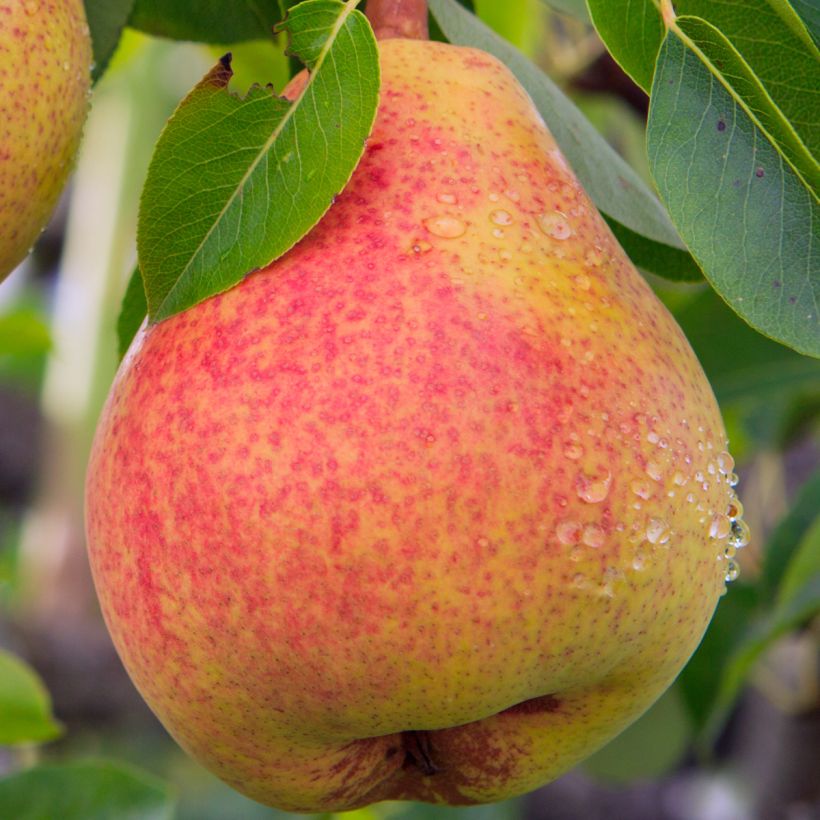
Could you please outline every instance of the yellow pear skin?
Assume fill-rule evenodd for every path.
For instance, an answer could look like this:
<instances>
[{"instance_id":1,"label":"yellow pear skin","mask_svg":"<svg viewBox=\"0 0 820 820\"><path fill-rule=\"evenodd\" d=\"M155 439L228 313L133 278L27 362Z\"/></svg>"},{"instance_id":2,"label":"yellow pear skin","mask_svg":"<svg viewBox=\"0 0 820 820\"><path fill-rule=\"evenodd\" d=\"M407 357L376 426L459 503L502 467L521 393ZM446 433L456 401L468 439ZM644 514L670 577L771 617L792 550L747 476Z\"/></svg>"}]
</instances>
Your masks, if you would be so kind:
<instances>
[{"instance_id":1,"label":"yellow pear skin","mask_svg":"<svg viewBox=\"0 0 820 820\"><path fill-rule=\"evenodd\" d=\"M72 167L87 111L91 60L91 44L82 0L0 0L0 282L23 260L50 217Z\"/></svg>"},{"instance_id":2,"label":"yellow pear skin","mask_svg":"<svg viewBox=\"0 0 820 820\"><path fill-rule=\"evenodd\" d=\"M314 230L289 253L232 289L140 333L120 369L99 424L87 476L87 526L91 565L105 618L124 663L146 700L179 743L219 777L257 801L301 813L345 810L389 798L458 805L497 801L535 788L562 774L634 721L669 686L699 642L725 586L727 547L744 525L727 515L734 498L731 458L716 401L686 338L623 252L576 179L525 92L502 64L478 50L395 38L380 43L382 87L377 123L352 181Z\"/></svg>"}]
</instances>

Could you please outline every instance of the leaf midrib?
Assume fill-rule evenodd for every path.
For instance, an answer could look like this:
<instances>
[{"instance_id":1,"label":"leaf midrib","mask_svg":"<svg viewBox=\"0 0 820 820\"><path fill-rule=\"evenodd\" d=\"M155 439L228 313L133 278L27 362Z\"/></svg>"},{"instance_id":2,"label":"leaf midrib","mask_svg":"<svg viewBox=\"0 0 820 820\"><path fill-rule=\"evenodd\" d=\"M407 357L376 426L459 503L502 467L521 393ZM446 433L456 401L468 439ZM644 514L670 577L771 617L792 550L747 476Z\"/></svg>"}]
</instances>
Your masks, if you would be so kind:
<instances>
[{"instance_id":1,"label":"leaf midrib","mask_svg":"<svg viewBox=\"0 0 820 820\"><path fill-rule=\"evenodd\" d=\"M717 68L699 46L676 24L680 20L692 20L704 25L720 39L731 51L733 55L752 77L765 102L769 104L784 125L787 132L797 143L802 150L807 160L817 166L817 162L812 156L799 136L745 59L719 29L703 18L691 16L683 16L676 19L675 24L670 30L688 48L697 56L710 73L723 87L775 149L780 157L787 163L816 201L820 201L818 193L809 183L801 169L797 168L790 157L782 149L780 141L774 138L769 129L763 125L754 109L742 97L726 79L724 73Z\"/></svg>"},{"instance_id":2,"label":"leaf midrib","mask_svg":"<svg viewBox=\"0 0 820 820\"><path fill-rule=\"evenodd\" d=\"M323 46L314 65L308 76L308 80L302 92L288 109L243 175L235 190L227 200L203 238L158 307L156 313L158 317L163 318L163 310L169 302L182 281L187 278L189 272L227 212L242 194L248 181L264 159L279 136L307 96L316 76L321 68L341 29L358 4L359 0L346 0L343 11L339 16Z\"/></svg>"}]
</instances>

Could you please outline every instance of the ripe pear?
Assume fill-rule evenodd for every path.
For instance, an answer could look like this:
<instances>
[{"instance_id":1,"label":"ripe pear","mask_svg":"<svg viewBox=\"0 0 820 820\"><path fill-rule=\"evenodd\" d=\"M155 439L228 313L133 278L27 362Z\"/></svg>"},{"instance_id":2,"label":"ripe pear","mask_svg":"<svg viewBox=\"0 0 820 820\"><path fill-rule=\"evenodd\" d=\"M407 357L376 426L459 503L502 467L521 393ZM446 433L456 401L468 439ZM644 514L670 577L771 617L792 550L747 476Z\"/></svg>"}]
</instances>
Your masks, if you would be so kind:
<instances>
[{"instance_id":1,"label":"ripe pear","mask_svg":"<svg viewBox=\"0 0 820 820\"><path fill-rule=\"evenodd\" d=\"M0 0L0 282L23 260L48 220L67 179L78 147L87 110L90 81L91 43L82 0Z\"/></svg>"},{"instance_id":2,"label":"ripe pear","mask_svg":"<svg viewBox=\"0 0 820 820\"><path fill-rule=\"evenodd\" d=\"M725 586L727 547L742 535L723 426L711 389L683 334L622 251L574 176L529 98L504 66L479 50L395 38L381 42L382 92L375 130L348 187L313 231L290 252L232 289L140 333L118 373L96 434L87 480L87 529L91 563L104 615L123 662L146 700L179 743L220 778L258 801L296 812L343 810L390 798L461 804L494 801L530 790L560 775L626 727L667 688L699 642Z\"/></svg>"}]
</instances>

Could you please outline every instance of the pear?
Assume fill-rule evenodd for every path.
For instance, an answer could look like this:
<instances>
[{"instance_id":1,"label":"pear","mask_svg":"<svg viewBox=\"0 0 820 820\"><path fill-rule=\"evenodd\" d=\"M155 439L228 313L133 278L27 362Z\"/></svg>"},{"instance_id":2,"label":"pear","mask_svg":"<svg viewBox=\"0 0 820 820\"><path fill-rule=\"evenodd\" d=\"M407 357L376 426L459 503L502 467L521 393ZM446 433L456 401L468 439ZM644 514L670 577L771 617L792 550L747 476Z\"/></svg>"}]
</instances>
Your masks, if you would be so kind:
<instances>
[{"instance_id":1,"label":"pear","mask_svg":"<svg viewBox=\"0 0 820 820\"><path fill-rule=\"evenodd\" d=\"M90 80L91 44L82 0L0 0L0 282L23 260L52 213L73 164L87 111Z\"/></svg>"},{"instance_id":2,"label":"pear","mask_svg":"<svg viewBox=\"0 0 820 820\"><path fill-rule=\"evenodd\" d=\"M180 744L225 782L260 802L303 813L342 810L386 799L410 799L458 805L495 801L535 788L566 771L634 721L668 687L697 645L725 588L729 553L744 539L723 425L712 392L686 339L623 252L577 181L526 93L504 66L483 52L436 43L396 39L381 41L382 92L375 129L349 185L314 230L289 253L229 291L140 332L117 376L97 430L87 479L87 530L91 563L103 612L125 666L148 703Z\"/></svg>"}]
</instances>

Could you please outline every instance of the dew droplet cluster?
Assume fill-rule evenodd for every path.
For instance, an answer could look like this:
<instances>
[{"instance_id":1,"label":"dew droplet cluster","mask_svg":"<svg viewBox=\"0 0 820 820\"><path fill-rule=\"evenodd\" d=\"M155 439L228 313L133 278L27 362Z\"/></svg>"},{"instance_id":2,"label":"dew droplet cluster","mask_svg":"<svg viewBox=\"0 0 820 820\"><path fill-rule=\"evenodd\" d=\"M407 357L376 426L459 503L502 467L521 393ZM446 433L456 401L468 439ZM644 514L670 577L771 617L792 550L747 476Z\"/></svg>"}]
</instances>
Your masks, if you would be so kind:
<instances>
[{"instance_id":1,"label":"dew droplet cluster","mask_svg":"<svg viewBox=\"0 0 820 820\"><path fill-rule=\"evenodd\" d=\"M687 535L676 531L676 510L687 509L703 529L700 544L717 543L716 557L721 566L721 582L725 584L736 579L740 571L736 552L749 542L749 527L742 519L743 509L734 489L738 481L733 457L699 427L697 443L687 446L674 430L663 428L657 418L635 414L641 431L637 434L629 424L620 425L620 433L644 442L643 452L636 465L636 476L625 482L625 506L630 512L625 521L604 521L601 514L612 500L613 475L607 471L587 472L583 467L587 451L576 433L569 434L562 447L564 459L576 466L575 492L584 504L557 524L554 534L558 542L569 550L570 561L588 564L596 555L606 559L609 539L613 537L613 544L623 540L632 546L623 559L595 569L580 565L572 579L572 587L609 598L615 597L616 581L627 576L618 567L637 574L657 566L658 551L669 553L663 562L672 560L676 548L685 548ZM617 531L625 532L624 539L618 538ZM680 426L688 431L688 424L682 422Z\"/></svg>"},{"instance_id":2,"label":"dew droplet cluster","mask_svg":"<svg viewBox=\"0 0 820 820\"><path fill-rule=\"evenodd\" d=\"M628 574L655 572L675 561L678 550L688 550L699 525L701 554L717 541L722 577L729 581L737 576L736 545L748 539L731 486L734 464L718 434L684 418L658 417L640 412L640 403L630 402L630 409L619 419L586 420L583 428L566 425L555 444L564 461L568 485L558 504L565 510L565 518L552 524L552 538L563 547L589 582L577 586L612 598L616 590L615 575L602 582L603 574L615 564ZM484 259L503 269L512 305L525 304L538 283L521 269L530 254L548 254L552 269L562 274L545 283L546 288L567 285L575 298L565 305L566 315L573 323L583 320L583 310L610 309L611 297L602 286L599 267L612 264L611 252L598 236L586 247L581 258L573 257L573 243L567 241L583 232L573 185L561 180L550 180L548 198L533 202L527 190L531 182L528 172L507 178L494 166L491 184L458 188L454 177L442 177L430 194L436 203L425 214L409 249L414 257L430 256L422 262L430 271L442 263L436 253L462 252L465 243L485 237ZM599 349L561 326L555 331L555 342L565 354L594 373L601 366ZM634 450L637 455L620 487L622 465L603 455L615 441ZM461 290L476 287L472 268L465 268L458 277L449 276L449 284ZM472 315L478 324L497 321L499 316L481 300ZM517 325L522 335L537 337L543 332L527 319ZM438 157L448 153L447 140L432 139ZM587 323L591 335L601 332L600 319ZM580 399L587 398L587 384L577 387ZM519 405L507 402L508 412L519 412ZM596 556L601 567L587 566Z\"/></svg>"},{"instance_id":3,"label":"dew droplet cluster","mask_svg":"<svg viewBox=\"0 0 820 820\"><path fill-rule=\"evenodd\" d=\"M739 480L734 471L735 461L725 448L719 452L711 440L705 436L703 428L697 428L701 437L697 442L695 454L684 456L684 469L671 469L670 459L677 446L670 447L670 440L653 428L646 433L645 439L654 449L652 456L645 461L644 471L650 480L636 480L629 486L636 499L632 507L638 510L657 493L665 492L668 498L674 498L680 493L687 505L694 505L701 525L707 528L708 538L720 544L716 557L719 562L725 562L724 581L731 582L739 576L740 569L736 552L749 543L749 526L742 519L743 508L734 490ZM675 533L662 518L650 516L635 540L658 546L668 546ZM714 503L705 499L716 496L714 490L723 485L728 500L722 508L714 508ZM637 559L632 565L645 566L645 555L636 553ZM672 486L667 488L667 479L671 479ZM654 420L646 420L650 425Z\"/></svg>"},{"instance_id":4,"label":"dew droplet cluster","mask_svg":"<svg viewBox=\"0 0 820 820\"><path fill-rule=\"evenodd\" d=\"M743 507L734 490L738 482L738 478L734 471L734 458L725 450L717 455L714 462L710 462L707 469L709 474L714 476L715 480L724 482L729 487L729 499L725 511L714 513L709 526L709 536L718 541L722 548L717 557L719 561L725 561L725 582L735 581L740 573L740 566L737 557L737 551L748 545L750 538L749 525L742 519Z\"/></svg>"}]
</instances>

